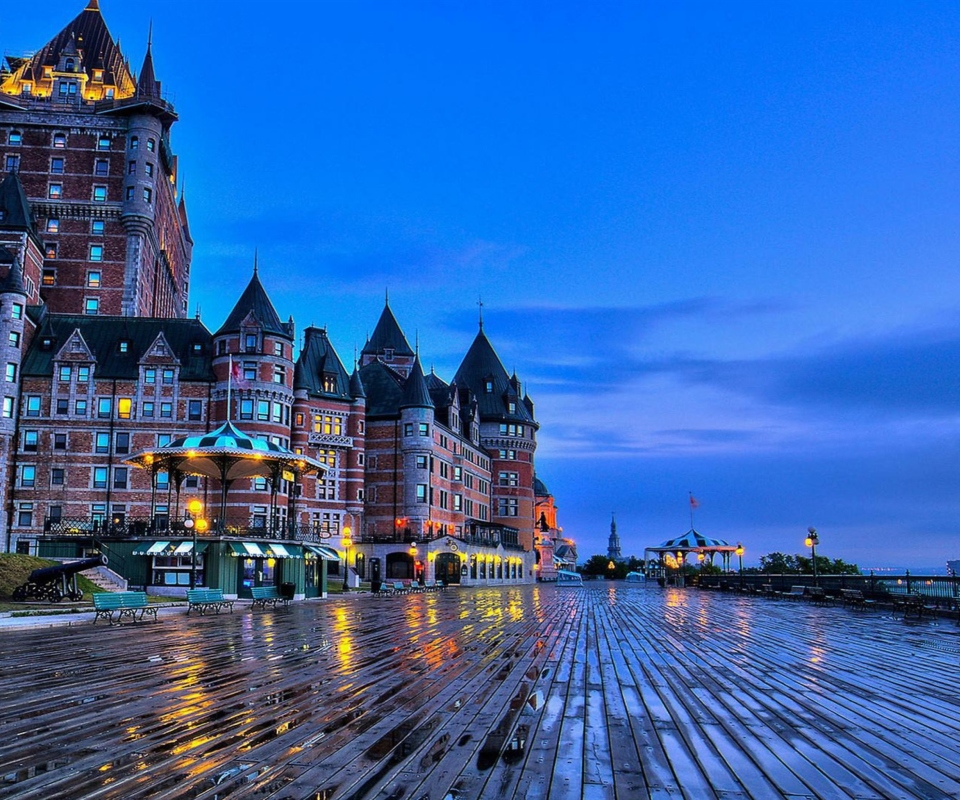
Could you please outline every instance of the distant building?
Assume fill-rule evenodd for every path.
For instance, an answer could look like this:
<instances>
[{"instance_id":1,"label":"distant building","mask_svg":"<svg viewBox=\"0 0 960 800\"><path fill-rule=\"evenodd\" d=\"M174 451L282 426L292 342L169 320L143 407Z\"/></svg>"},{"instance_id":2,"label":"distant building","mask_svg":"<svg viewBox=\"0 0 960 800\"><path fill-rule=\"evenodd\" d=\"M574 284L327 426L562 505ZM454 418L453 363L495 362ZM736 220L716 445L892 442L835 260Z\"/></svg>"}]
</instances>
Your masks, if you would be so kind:
<instances>
[{"instance_id":1,"label":"distant building","mask_svg":"<svg viewBox=\"0 0 960 800\"><path fill-rule=\"evenodd\" d=\"M611 521L607 555L611 561L618 561L622 560L622 554L620 540L617 530L616 520L614 514Z\"/></svg>"}]
</instances>

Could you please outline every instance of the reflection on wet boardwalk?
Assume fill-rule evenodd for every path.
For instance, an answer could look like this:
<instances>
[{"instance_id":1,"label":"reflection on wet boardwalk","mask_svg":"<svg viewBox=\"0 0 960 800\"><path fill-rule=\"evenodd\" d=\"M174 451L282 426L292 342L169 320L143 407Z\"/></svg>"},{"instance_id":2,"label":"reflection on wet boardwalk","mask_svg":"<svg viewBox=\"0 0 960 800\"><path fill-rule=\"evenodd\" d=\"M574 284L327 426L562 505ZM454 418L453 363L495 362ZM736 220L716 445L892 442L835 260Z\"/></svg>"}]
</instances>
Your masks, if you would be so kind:
<instances>
[{"instance_id":1,"label":"reflection on wet boardwalk","mask_svg":"<svg viewBox=\"0 0 960 800\"><path fill-rule=\"evenodd\" d=\"M289 610L207 616L163 615L159 624L107 628L99 626L0 631L0 797L31 798L283 798L287 800L386 798L707 798L960 798L960 702L957 697L960 631L953 621L909 622L874 613L701 592L594 585L582 590L535 587L460 590L384 599L360 596L297 605Z\"/></svg>"}]
</instances>

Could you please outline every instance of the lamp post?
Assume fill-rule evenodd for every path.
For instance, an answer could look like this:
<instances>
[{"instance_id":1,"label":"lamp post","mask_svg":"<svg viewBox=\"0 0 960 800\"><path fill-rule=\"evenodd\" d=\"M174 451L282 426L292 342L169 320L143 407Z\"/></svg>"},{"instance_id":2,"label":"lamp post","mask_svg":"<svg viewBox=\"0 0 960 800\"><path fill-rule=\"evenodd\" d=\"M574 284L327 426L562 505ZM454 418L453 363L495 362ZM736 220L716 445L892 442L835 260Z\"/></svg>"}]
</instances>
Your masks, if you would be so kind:
<instances>
[{"instance_id":1,"label":"lamp post","mask_svg":"<svg viewBox=\"0 0 960 800\"><path fill-rule=\"evenodd\" d=\"M742 544L738 543L735 551L738 557L739 561L739 577L740 591L743 592L743 565L742 560L744 552L744 548Z\"/></svg>"},{"instance_id":2,"label":"lamp post","mask_svg":"<svg viewBox=\"0 0 960 800\"><path fill-rule=\"evenodd\" d=\"M816 558L816 546L819 542L818 531L813 527L808 527L808 535L805 541L806 546L810 547L811 551L813 568L814 585L818 586L818 574Z\"/></svg>"},{"instance_id":3,"label":"lamp post","mask_svg":"<svg viewBox=\"0 0 960 800\"><path fill-rule=\"evenodd\" d=\"M197 537L198 531L201 527L200 523L205 521L198 518L203 512L203 503L198 499L193 499L189 501L187 508L187 516L183 523L185 527L192 535L190 588L195 590L196 586L197 556Z\"/></svg>"},{"instance_id":4,"label":"lamp post","mask_svg":"<svg viewBox=\"0 0 960 800\"><path fill-rule=\"evenodd\" d=\"M353 543L351 537L351 528L347 525L343 530L343 536L341 543L345 549L343 584L342 591L345 593L349 591L348 580L349 556L349 550Z\"/></svg>"}]
</instances>

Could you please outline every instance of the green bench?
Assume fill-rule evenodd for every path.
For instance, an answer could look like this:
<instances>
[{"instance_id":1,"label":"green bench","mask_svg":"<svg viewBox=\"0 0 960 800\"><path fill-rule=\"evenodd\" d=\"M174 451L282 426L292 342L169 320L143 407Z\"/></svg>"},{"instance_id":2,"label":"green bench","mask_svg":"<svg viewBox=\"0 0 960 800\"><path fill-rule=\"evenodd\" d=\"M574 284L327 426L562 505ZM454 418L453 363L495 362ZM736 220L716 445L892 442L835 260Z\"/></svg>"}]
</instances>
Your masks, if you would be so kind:
<instances>
[{"instance_id":1,"label":"green bench","mask_svg":"<svg viewBox=\"0 0 960 800\"><path fill-rule=\"evenodd\" d=\"M223 608L228 609L232 614L234 602L233 600L224 599L222 589L196 589L187 591L188 608L187 615L189 615L191 610L196 609L200 615L204 615L207 610L213 610L218 615Z\"/></svg>"},{"instance_id":2,"label":"green bench","mask_svg":"<svg viewBox=\"0 0 960 800\"><path fill-rule=\"evenodd\" d=\"M289 603L289 599L280 595L276 586L263 586L259 587L252 587L251 591L253 600L252 608L266 608L268 603L274 607L279 603L286 607Z\"/></svg>"},{"instance_id":3,"label":"green bench","mask_svg":"<svg viewBox=\"0 0 960 800\"><path fill-rule=\"evenodd\" d=\"M105 619L111 624L119 624L125 619L135 622L143 621L146 615L152 615L154 621L157 621L157 606L149 606L146 593L141 591L128 591L124 592L103 592L93 594L93 600L96 613L94 620L94 625L100 619Z\"/></svg>"}]
</instances>

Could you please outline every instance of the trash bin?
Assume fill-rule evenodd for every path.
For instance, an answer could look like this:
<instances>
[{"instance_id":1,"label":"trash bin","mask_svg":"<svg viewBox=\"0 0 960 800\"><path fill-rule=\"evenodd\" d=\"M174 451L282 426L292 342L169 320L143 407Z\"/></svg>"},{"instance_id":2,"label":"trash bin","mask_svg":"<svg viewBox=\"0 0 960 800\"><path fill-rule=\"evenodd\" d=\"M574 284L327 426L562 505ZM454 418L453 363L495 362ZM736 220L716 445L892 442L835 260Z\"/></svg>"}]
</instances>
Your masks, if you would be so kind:
<instances>
[{"instance_id":1,"label":"trash bin","mask_svg":"<svg viewBox=\"0 0 960 800\"><path fill-rule=\"evenodd\" d=\"M280 592L281 596L289 600L293 600L295 593L295 584L292 582L285 582L280 584Z\"/></svg>"}]
</instances>

